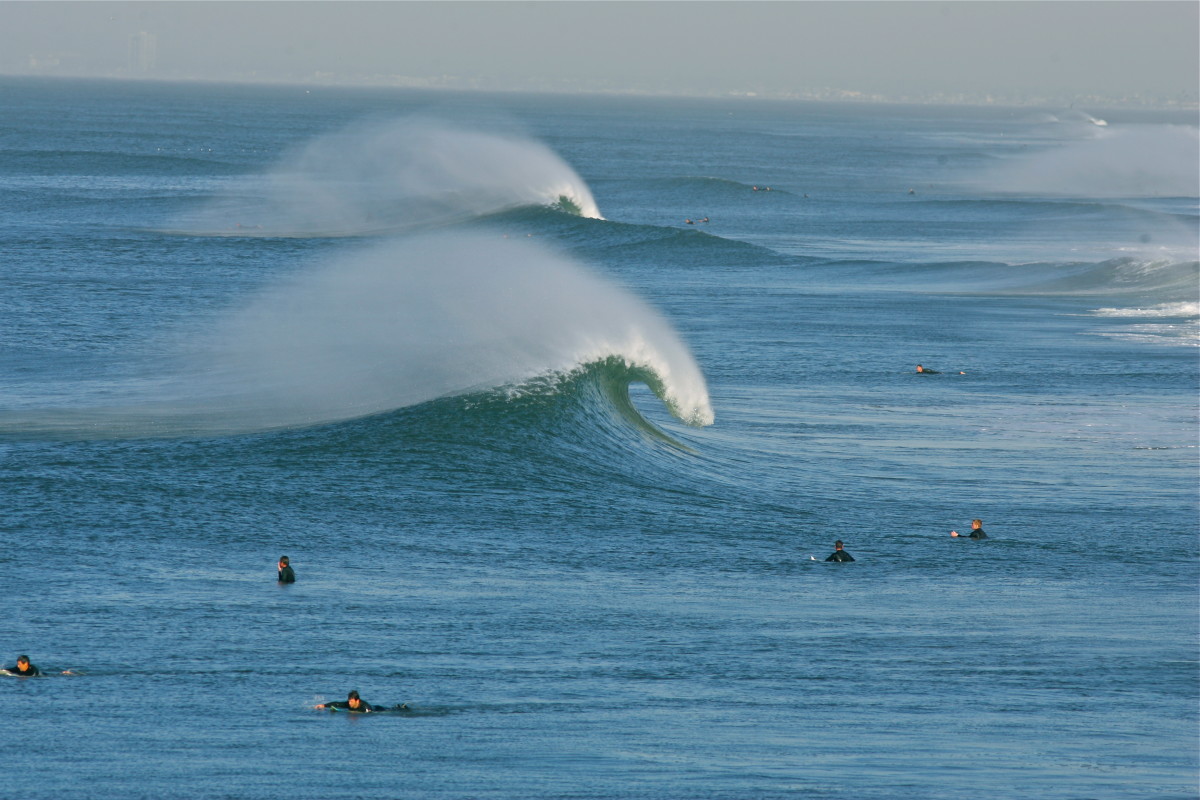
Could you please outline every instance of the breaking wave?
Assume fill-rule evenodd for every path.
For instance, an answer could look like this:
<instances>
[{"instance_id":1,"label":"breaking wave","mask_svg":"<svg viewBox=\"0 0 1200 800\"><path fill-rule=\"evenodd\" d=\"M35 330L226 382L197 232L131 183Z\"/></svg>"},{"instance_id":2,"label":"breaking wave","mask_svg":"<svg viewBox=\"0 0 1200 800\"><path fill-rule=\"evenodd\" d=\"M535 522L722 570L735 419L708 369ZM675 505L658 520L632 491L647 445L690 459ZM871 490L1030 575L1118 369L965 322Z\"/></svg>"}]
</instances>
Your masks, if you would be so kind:
<instances>
[{"instance_id":1,"label":"breaking wave","mask_svg":"<svg viewBox=\"0 0 1200 800\"><path fill-rule=\"evenodd\" d=\"M345 252L332 261L263 290L208 329L186 336L190 350L177 360L174 373L106 392L102 401L91 406L6 412L0 416L0 434L8 436L118 437L222 434L314 425L377 414L451 396L495 392L514 396L557 391L582 373L606 375L606 393L627 408L629 383L647 384L676 418L690 425L708 425L714 421L705 379L686 345L658 312L629 292L597 276L558 251L524 239L513 240L496 233L458 231L391 240Z\"/></svg>"}]
</instances>

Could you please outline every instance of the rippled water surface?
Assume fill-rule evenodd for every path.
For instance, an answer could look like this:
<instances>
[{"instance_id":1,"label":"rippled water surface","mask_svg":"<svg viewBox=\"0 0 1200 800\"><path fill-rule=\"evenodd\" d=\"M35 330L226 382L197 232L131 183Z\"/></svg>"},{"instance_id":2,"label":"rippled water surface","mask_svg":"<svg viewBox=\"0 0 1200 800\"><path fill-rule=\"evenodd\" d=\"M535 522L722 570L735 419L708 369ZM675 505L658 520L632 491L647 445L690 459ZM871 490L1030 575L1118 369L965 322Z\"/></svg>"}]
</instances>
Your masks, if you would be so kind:
<instances>
[{"instance_id":1,"label":"rippled water surface","mask_svg":"<svg viewBox=\"0 0 1200 800\"><path fill-rule=\"evenodd\" d=\"M26 652L49 678L0 678L9 734L2 793L25 798L1181 798L1197 796L1197 212L1195 116L1112 114L1102 129L1083 116L1007 110L455 95L4 80L0 85L0 276L0 578L10 601L0 627L4 663ZM360 716L313 710L353 689L377 705L410 704L410 712ZM981 543L950 538L978 516L991 537ZM274 562L286 552L299 580L277 586ZM824 563L839 538L856 562Z\"/></svg>"}]
</instances>

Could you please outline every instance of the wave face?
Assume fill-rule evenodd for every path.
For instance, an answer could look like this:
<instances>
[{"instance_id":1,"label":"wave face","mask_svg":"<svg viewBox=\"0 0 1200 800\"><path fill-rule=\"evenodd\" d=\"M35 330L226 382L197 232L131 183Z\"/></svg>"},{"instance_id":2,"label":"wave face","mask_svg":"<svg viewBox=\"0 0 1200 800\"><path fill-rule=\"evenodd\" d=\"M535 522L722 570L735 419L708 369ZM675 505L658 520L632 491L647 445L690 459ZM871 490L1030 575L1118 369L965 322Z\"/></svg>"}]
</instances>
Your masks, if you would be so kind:
<instances>
[{"instance_id":1,"label":"wave face","mask_svg":"<svg viewBox=\"0 0 1200 800\"><path fill-rule=\"evenodd\" d=\"M540 205L588 218L602 217L590 190L570 166L544 145L529 138L470 130L430 118L413 118L358 125L319 137L289 154L265 177L244 182L241 196L223 197L196 214L182 217L175 224L176 232L198 235L330 237L376 235L452 224L522 206Z\"/></svg>"},{"instance_id":2,"label":"wave face","mask_svg":"<svg viewBox=\"0 0 1200 800\"><path fill-rule=\"evenodd\" d=\"M685 344L660 314L629 292L607 282L563 254L536 243L484 231L454 231L388 240L344 253L325 264L263 290L206 331L187 337L193 342L177 375L160 377L154 389L117 391L122 400L85 410L5 414L0 424L11 435L123 436L230 433L318 424L375 414L458 394L498 391L513 395L544 391L591 368L621 369L626 381L646 383L677 418L690 425L709 425L714 420L704 377Z\"/></svg>"}]
</instances>

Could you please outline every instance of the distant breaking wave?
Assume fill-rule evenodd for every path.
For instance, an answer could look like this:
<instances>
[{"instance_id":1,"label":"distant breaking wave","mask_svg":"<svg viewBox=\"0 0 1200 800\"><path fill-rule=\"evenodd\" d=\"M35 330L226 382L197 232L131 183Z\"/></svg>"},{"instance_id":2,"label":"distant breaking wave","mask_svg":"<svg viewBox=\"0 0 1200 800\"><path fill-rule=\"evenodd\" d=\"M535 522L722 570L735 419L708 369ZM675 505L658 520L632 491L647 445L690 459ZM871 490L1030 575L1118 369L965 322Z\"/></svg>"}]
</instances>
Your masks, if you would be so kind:
<instances>
[{"instance_id":1,"label":"distant breaking wave","mask_svg":"<svg viewBox=\"0 0 1200 800\"><path fill-rule=\"evenodd\" d=\"M245 181L240 194L220 199L176 221L169 232L191 235L289 237L333 237L379 235L450 225L524 206L543 206L583 217L603 218L588 187L569 165L545 146L529 138L468 130L426 118L415 118L351 127L316 139L285 157L271 173Z\"/></svg>"},{"instance_id":2,"label":"distant breaking wave","mask_svg":"<svg viewBox=\"0 0 1200 800\"><path fill-rule=\"evenodd\" d=\"M1095 264L1062 265L1046 271L1040 280L1030 281L1026 287L1031 293L1050 295L1127 295L1144 298L1158 299L1162 302L1192 303L1200 288L1200 261L1181 262L1132 258L1118 258Z\"/></svg>"},{"instance_id":3,"label":"distant breaking wave","mask_svg":"<svg viewBox=\"0 0 1200 800\"><path fill-rule=\"evenodd\" d=\"M1200 131L1193 127L1169 125L1129 125L1099 128L1089 137L1041 152L1024 154L988 171L982 178L984 186L995 191L1085 198L1200 197Z\"/></svg>"}]
</instances>

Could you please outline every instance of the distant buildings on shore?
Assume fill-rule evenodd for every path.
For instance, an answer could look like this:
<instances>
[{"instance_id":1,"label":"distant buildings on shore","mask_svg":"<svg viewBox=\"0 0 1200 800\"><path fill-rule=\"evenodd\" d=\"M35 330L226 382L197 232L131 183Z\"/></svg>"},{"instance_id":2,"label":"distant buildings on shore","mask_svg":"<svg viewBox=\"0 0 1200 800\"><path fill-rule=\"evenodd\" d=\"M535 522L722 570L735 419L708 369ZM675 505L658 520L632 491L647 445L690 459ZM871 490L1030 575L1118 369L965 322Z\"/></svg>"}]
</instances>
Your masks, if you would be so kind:
<instances>
[{"instance_id":1,"label":"distant buildings on shore","mask_svg":"<svg viewBox=\"0 0 1200 800\"><path fill-rule=\"evenodd\" d=\"M834 87L801 87L785 90L750 87L740 90L705 88L669 91L648 81L637 86L610 80L575 80L552 77L522 80L500 80L487 76L451 75L416 76L395 74L368 74L315 71L302 74L259 70L198 75L158 61L158 34L146 30L129 35L124 67L119 67L118 54L108 68L97 68L73 52L30 54L23 68L13 69L15 62L10 62L6 73L14 75L92 78L138 79L357 87L385 87L450 91L515 92L558 94L590 94L620 96L738 97L788 101L995 106L1130 108L1193 110L1200 108L1200 99L1194 95L1169 96L1147 92L1117 95L1095 94L1054 94L1036 95L1025 92L876 92Z\"/></svg>"}]
</instances>

